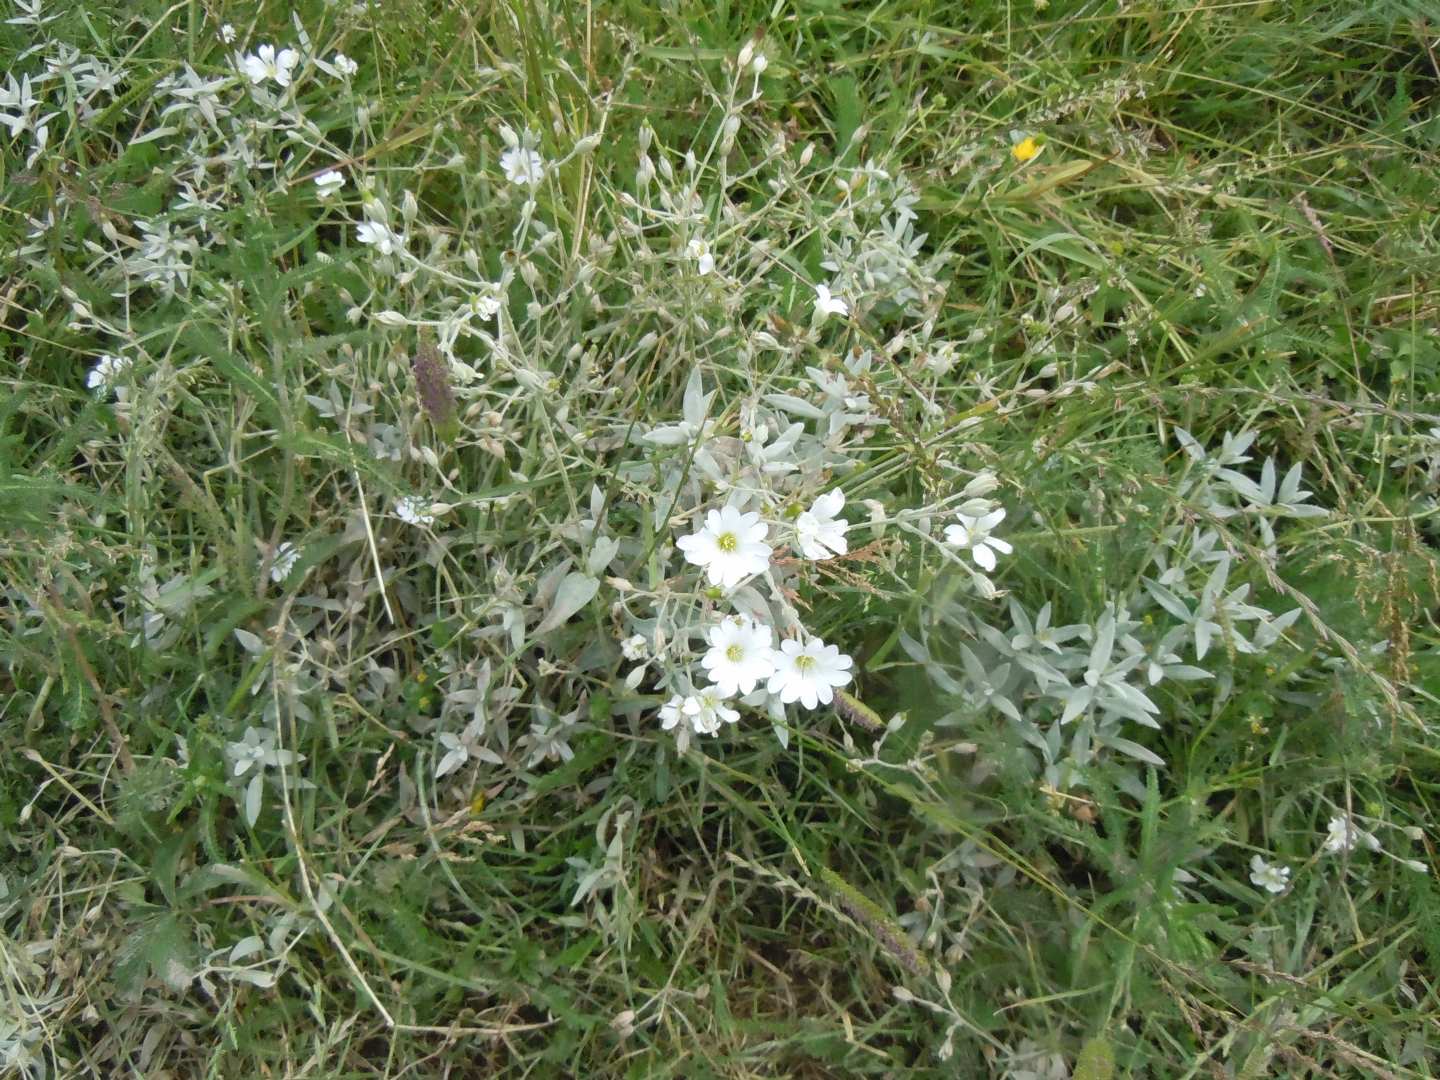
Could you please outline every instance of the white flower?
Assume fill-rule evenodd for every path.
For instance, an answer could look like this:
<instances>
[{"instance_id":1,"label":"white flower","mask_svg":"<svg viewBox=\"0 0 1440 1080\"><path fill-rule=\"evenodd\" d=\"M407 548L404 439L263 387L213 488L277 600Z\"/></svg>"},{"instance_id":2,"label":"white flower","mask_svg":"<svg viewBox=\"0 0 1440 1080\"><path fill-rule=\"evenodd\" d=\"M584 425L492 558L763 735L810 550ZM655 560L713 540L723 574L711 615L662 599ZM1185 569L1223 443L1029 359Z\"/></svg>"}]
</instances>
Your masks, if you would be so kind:
<instances>
[{"instance_id":1,"label":"white flower","mask_svg":"<svg viewBox=\"0 0 1440 1080\"><path fill-rule=\"evenodd\" d=\"M232 24L226 23L220 27L219 35L223 43L230 44L236 40L237 32Z\"/></svg>"},{"instance_id":2,"label":"white flower","mask_svg":"<svg viewBox=\"0 0 1440 1080\"><path fill-rule=\"evenodd\" d=\"M623 656L626 660L634 662L645 660L649 655L649 645L647 639L642 634L635 634L621 641L620 648Z\"/></svg>"},{"instance_id":3,"label":"white flower","mask_svg":"<svg viewBox=\"0 0 1440 1080\"><path fill-rule=\"evenodd\" d=\"M849 527L848 523L836 516L845 504L844 493L837 487L827 494L817 497L809 510L801 513L795 521L796 541L801 553L808 559L825 559L849 552L845 534Z\"/></svg>"},{"instance_id":4,"label":"white flower","mask_svg":"<svg viewBox=\"0 0 1440 1080\"><path fill-rule=\"evenodd\" d=\"M349 79L358 72L358 64L352 59L341 53L337 53L332 60L332 65L341 78Z\"/></svg>"},{"instance_id":5,"label":"white flower","mask_svg":"<svg viewBox=\"0 0 1440 1080\"><path fill-rule=\"evenodd\" d=\"M374 221L366 221L357 226L357 238L361 243L373 246L378 253L388 256L404 250L404 239L383 223Z\"/></svg>"},{"instance_id":6,"label":"white flower","mask_svg":"<svg viewBox=\"0 0 1440 1080\"><path fill-rule=\"evenodd\" d=\"M739 711L726 705L724 700L729 696L716 686L709 686L690 697L686 698L682 706L682 710L696 734L711 735L718 733L722 723L736 723L739 718Z\"/></svg>"},{"instance_id":7,"label":"white flower","mask_svg":"<svg viewBox=\"0 0 1440 1080\"><path fill-rule=\"evenodd\" d=\"M315 178L315 191L320 195L321 199L331 199L342 187L346 186L346 177L335 168L329 168Z\"/></svg>"},{"instance_id":8,"label":"white flower","mask_svg":"<svg viewBox=\"0 0 1440 1080\"><path fill-rule=\"evenodd\" d=\"M99 357L95 365L88 373L86 383L89 389L98 390L103 394L113 390L117 390L117 396L121 396L117 384L132 366L132 360L128 357L105 354Z\"/></svg>"},{"instance_id":9,"label":"white flower","mask_svg":"<svg viewBox=\"0 0 1440 1080\"><path fill-rule=\"evenodd\" d=\"M278 545L273 556L269 573L272 582L278 584L282 583L287 579L301 555L300 551L292 542L286 541Z\"/></svg>"},{"instance_id":10,"label":"white flower","mask_svg":"<svg viewBox=\"0 0 1440 1080\"><path fill-rule=\"evenodd\" d=\"M1337 854L1352 851L1359 845L1363 845L1374 851L1380 850L1380 844L1373 835L1359 828L1348 815L1338 815L1331 818L1327 825L1328 835L1322 845L1322 852L1329 854Z\"/></svg>"},{"instance_id":11,"label":"white flower","mask_svg":"<svg viewBox=\"0 0 1440 1080\"><path fill-rule=\"evenodd\" d=\"M768 58L762 53L757 52L751 61L751 69L756 76L762 74L768 67Z\"/></svg>"},{"instance_id":12,"label":"white flower","mask_svg":"<svg viewBox=\"0 0 1440 1080\"><path fill-rule=\"evenodd\" d=\"M671 697L659 710L663 730L672 730L686 714L686 706L695 699L687 698L677 694Z\"/></svg>"},{"instance_id":13,"label":"white flower","mask_svg":"<svg viewBox=\"0 0 1440 1080\"><path fill-rule=\"evenodd\" d=\"M504 151L499 159L501 167L510 182L519 185L535 186L543 177L546 165L542 157L532 149L517 147Z\"/></svg>"},{"instance_id":14,"label":"white flower","mask_svg":"<svg viewBox=\"0 0 1440 1080\"><path fill-rule=\"evenodd\" d=\"M301 756L290 750L277 749L274 731L247 726L242 741L227 743L226 750L233 763L232 772L233 777L242 776L253 767L287 767L305 759Z\"/></svg>"},{"instance_id":15,"label":"white flower","mask_svg":"<svg viewBox=\"0 0 1440 1080\"><path fill-rule=\"evenodd\" d=\"M773 548L763 542L768 529L756 512L742 513L731 505L719 510L708 511L704 528L676 542L688 562L705 568L709 582L724 588L732 588L751 575L762 572L768 567Z\"/></svg>"},{"instance_id":16,"label":"white flower","mask_svg":"<svg viewBox=\"0 0 1440 1080\"><path fill-rule=\"evenodd\" d=\"M436 516L431 512L429 502L417 496L407 495L396 500L394 511L400 519L412 525L427 526L434 522Z\"/></svg>"},{"instance_id":17,"label":"white flower","mask_svg":"<svg viewBox=\"0 0 1440 1080\"><path fill-rule=\"evenodd\" d=\"M698 274L703 276L713 272L715 265L715 260L705 241L699 238L693 238L687 246L687 255L691 258L696 260Z\"/></svg>"},{"instance_id":18,"label":"white flower","mask_svg":"<svg viewBox=\"0 0 1440 1080\"><path fill-rule=\"evenodd\" d=\"M774 674L772 630L745 616L730 616L709 630L707 638L710 647L701 660L702 666L721 692L727 696L752 693L757 684Z\"/></svg>"},{"instance_id":19,"label":"white flower","mask_svg":"<svg viewBox=\"0 0 1440 1080\"><path fill-rule=\"evenodd\" d=\"M851 679L852 659L819 638L814 638L804 644L791 640L783 641L773 656L775 671L768 681L767 690L772 694L778 694L783 703L788 704L798 700L805 708L814 709L820 704L828 704L833 700L834 688L846 685Z\"/></svg>"},{"instance_id":20,"label":"white flower","mask_svg":"<svg viewBox=\"0 0 1440 1080\"><path fill-rule=\"evenodd\" d=\"M345 182L343 174L336 170L329 170L316 176L314 180L320 199L328 199L334 196L343 186Z\"/></svg>"},{"instance_id":21,"label":"white flower","mask_svg":"<svg viewBox=\"0 0 1440 1080\"><path fill-rule=\"evenodd\" d=\"M1289 867L1278 864L1268 864L1259 854L1252 856L1250 863L1251 870L1250 879L1253 884L1264 889L1273 894L1278 894L1287 889L1291 872Z\"/></svg>"},{"instance_id":22,"label":"white flower","mask_svg":"<svg viewBox=\"0 0 1440 1080\"><path fill-rule=\"evenodd\" d=\"M287 48L282 50L277 54L274 45L260 45L255 53L243 58L243 70L253 85L258 85L268 79L275 81L281 88L290 86L292 72L299 61L299 55L295 50Z\"/></svg>"},{"instance_id":23,"label":"white flower","mask_svg":"<svg viewBox=\"0 0 1440 1080\"><path fill-rule=\"evenodd\" d=\"M996 566L996 553L1011 554L1014 548L1007 542L990 535L991 531L1004 519L1006 512L1002 507L977 516L958 512L959 524L947 526L945 530L945 542L964 550L970 550L975 562L986 571L993 571Z\"/></svg>"},{"instance_id":24,"label":"white flower","mask_svg":"<svg viewBox=\"0 0 1440 1080\"><path fill-rule=\"evenodd\" d=\"M822 283L815 286L816 295L815 308L815 314L817 321L823 321L830 315L848 316L849 312L848 304L841 298L833 296L828 286Z\"/></svg>"},{"instance_id":25,"label":"white flower","mask_svg":"<svg viewBox=\"0 0 1440 1080\"><path fill-rule=\"evenodd\" d=\"M492 318L498 313L502 306L500 294L500 284L491 284L487 290L470 294L467 307L470 313L483 320L488 320Z\"/></svg>"}]
</instances>

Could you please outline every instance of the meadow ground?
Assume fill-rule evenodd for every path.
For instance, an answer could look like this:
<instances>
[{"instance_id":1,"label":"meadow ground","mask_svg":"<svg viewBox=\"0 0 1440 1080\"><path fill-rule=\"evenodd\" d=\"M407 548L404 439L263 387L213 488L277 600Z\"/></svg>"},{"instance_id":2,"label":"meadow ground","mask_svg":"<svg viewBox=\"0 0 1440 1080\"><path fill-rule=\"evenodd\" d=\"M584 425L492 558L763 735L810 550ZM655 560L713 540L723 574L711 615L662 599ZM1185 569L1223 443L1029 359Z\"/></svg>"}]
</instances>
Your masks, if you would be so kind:
<instances>
[{"instance_id":1,"label":"meadow ground","mask_svg":"<svg viewBox=\"0 0 1440 1080\"><path fill-rule=\"evenodd\" d=\"M1424 1077L1436 1075L1440 899L1434 879L1440 768L1436 544L1440 465L1440 18L1421 0L841 0L177 3L7 0L0 55L0 1072L23 1077L1074 1077Z\"/></svg>"}]
</instances>

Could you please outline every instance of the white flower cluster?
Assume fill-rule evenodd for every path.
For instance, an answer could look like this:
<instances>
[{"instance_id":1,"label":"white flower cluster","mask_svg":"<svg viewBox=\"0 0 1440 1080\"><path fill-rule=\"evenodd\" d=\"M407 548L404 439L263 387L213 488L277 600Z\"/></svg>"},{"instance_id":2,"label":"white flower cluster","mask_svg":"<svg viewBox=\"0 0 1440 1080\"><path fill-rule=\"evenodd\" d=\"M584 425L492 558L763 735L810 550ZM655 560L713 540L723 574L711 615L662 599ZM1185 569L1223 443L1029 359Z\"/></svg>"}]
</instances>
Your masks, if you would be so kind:
<instances>
[{"instance_id":1,"label":"white flower cluster","mask_svg":"<svg viewBox=\"0 0 1440 1080\"><path fill-rule=\"evenodd\" d=\"M723 723L735 723L740 713L725 702L737 697L746 705L759 705L774 696L783 706L797 702L809 710L833 701L834 691L850 682L852 659L821 639L813 637L804 643L788 639L773 647L772 629L742 615L731 615L710 629L707 638L709 646L700 662L713 683L689 695L674 694L660 710L662 726L669 731L684 719L697 734L716 734Z\"/></svg>"},{"instance_id":2,"label":"white flower cluster","mask_svg":"<svg viewBox=\"0 0 1440 1080\"><path fill-rule=\"evenodd\" d=\"M699 662L711 684L687 693L675 693L659 711L664 729L675 729L683 720L695 734L712 735L739 718L738 710L726 703L734 699L751 706L766 706L777 723L786 705L797 703L810 710L832 702L835 690L850 682L853 660L833 645L800 629L801 639L785 639L776 646L772 628L747 614L732 614L711 625L704 635L707 647ZM775 549L767 542L771 528L756 511L742 512L730 504L706 514L704 526L675 542L687 562L700 568L713 588L735 590L751 578L769 572ZM836 488L820 496L794 519L791 538L804 559L821 560L848 553L847 524L839 515L845 504L843 490ZM631 638L621 647L640 657L643 643Z\"/></svg>"}]
</instances>

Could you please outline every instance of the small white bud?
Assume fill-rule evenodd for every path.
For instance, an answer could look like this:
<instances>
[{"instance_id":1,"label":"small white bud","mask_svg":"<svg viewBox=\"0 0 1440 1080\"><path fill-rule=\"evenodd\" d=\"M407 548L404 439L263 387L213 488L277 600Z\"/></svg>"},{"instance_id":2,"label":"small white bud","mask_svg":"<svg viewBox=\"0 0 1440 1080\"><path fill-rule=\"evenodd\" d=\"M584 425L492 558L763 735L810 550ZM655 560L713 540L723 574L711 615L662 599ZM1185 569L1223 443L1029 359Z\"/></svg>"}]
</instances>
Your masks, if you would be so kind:
<instances>
[{"instance_id":1,"label":"small white bud","mask_svg":"<svg viewBox=\"0 0 1440 1080\"><path fill-rule=\"evenodd\" d=\"M400 313L393 310L385 310L375 314L373 317L375 321L380 323L385 326L393 328L398 328L407 325L407 319Z\"/></svg>"},{"instance_id":2,"label":"small white bud","mask_svg":"<svg viewBox=\"0 0 1440 1080\"><path fill-rule=\"evenodd\" d=\"M751 68L755 75L761 75L768 67L768 58L762 53L756 53L751 63Z\"/></svg>"},{"instance_id":3,"label":"small white bud","mask_svg":"<svg viewBox=\"0 0 1440 1080\"><path fill-rule=\"evenodd\" d=\"M402 214L407 224L413 222L418 214L418 203L412 192L407 189L404 192L402 198Z\"/></svg>"},{"instance_id":4,"label":"small white bud","mask_svg":"<svg viewBox=\"0 0 1440 1080\"><path fill-rule=\"evenodd\" d=\"M600 134L593 133L582 138L575 143L573 152L578 155L591 153L600 145L602 138Z\"/></svg>"},{"instance_id":5,"label":"small white bud","mask_svg":"<svg viewBox=\"0 0 1440 1080\"><path fill-rule=\"evenodd\" d=\"M739 53L737 60L737 66L742 70L750 65L755 55L755 47L753 39L746 41Z\"/></svg>"},{"instance_id":6,"label":"small white bud","mask_svg":"<svg viewBox=\"0 0 1440 1080\"><path fill-rule=\"evenodd\" d=\"M982 599L991 600L999 595L996 587L990 579L981 573L973 571L971 573L972 581L976 588L977 593Z\"/></svg>"}]
</instances>

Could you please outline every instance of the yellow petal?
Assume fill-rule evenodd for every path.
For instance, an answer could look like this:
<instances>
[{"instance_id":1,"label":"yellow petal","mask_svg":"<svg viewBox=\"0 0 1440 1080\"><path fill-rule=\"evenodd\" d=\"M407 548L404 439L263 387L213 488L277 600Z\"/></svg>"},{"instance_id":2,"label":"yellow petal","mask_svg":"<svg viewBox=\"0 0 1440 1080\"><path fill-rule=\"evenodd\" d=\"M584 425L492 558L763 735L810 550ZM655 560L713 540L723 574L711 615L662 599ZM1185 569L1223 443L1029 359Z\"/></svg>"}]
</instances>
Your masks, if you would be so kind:
<instances>
[{"instance_id":1,"label":"yellow petal","mask_svg":"<svg viewBox=\"0 0 1440 1080\"><path fill-rule=\"evenodd\" d=\"M1012 154L1017 162L1024 163L1034 159L1041 152L1041 147L1034 137L1027 137L1012 147Z\"/></svg>"}]
</instances>

